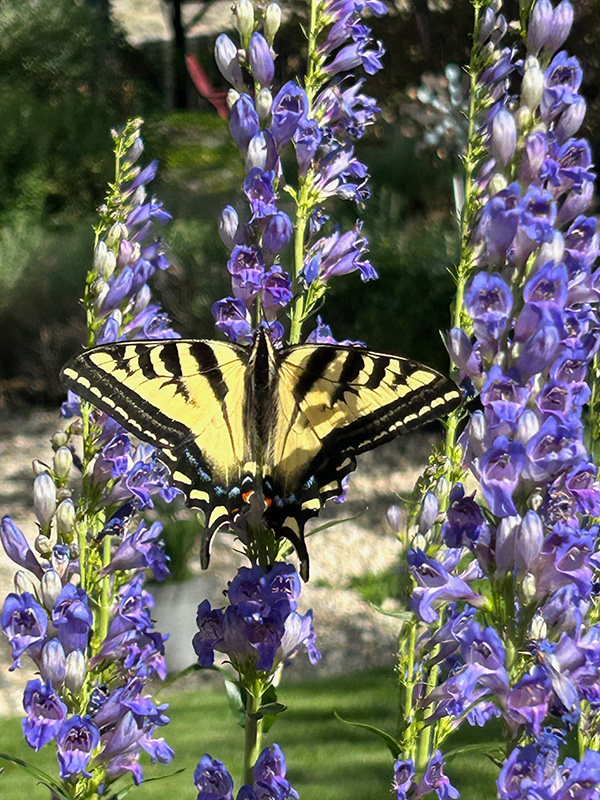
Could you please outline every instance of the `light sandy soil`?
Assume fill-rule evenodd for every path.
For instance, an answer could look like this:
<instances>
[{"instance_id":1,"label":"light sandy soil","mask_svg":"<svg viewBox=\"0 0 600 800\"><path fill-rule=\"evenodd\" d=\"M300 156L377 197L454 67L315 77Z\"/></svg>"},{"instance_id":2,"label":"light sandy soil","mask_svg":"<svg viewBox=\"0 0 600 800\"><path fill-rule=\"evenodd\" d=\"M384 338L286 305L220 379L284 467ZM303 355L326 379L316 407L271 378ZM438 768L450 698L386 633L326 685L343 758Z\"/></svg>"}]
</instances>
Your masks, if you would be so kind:
<instances>
[{"instance_id":1,"label":"light sandy soil","mask_svg":"<svg viewBox=\"0 0 600 800\"><path fill-rule=\"evenodd\" d=\"M315 535L308 540L311 559L311 579L303 589L301 609L313 608L318 643L324 657L316 668L310 666L304 656L297 657L290 669L290 678L309 678L393 662L399 620L379 613L361 600L356 591L348 586L350 577L384 570L397 561L399 545L386 520L386 511L399 495L410 492L425 464L435 440L434 435L419 433L398 440L364 456L352 478L348 501L342 505L330 504L314 526L330 519L357 517ZM10 514L32 542L35 537L36 527L31 506L32 471L31 463L34 458L49 462L51 458L50 437L62 425L58 415L50 411L35 411L27 414L0 415L0 515ZM193 652L189 643L194 631L195 608L206 597L219 606L222 602L222 591L244 559L231 548L231 537L217 537L209 570L203 574L195 564L196 577L190 583L165 585L158 590L155 614L158 630L172 634L167 646L168 665L175 671L193 662ZM18 713L24 685L32 673L24 658L24 669L9 672L10 656L5 637L0 633L0 715ZM0 554L0 598L11 591L15 565Z\"/></svg>"}]
</instances>

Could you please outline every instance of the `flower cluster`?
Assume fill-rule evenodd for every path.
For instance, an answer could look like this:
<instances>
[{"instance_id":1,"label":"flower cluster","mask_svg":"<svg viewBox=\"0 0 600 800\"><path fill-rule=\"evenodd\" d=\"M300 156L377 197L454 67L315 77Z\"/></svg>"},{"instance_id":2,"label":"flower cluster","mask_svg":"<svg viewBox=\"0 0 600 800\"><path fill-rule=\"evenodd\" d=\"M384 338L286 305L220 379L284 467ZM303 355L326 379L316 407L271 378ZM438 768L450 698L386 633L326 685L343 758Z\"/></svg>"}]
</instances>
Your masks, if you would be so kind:
<instances>
[{"instance_id":1,"label":"flower cluster","mask_svg":"<svg viewBox=\"0 0 600 800\"><path fill-rule=\"evenodd\" d=\"M213 310L217 326L233 341L249 342L257 325L265 323L275 341L281 341L285 333L277 318L290 303L296 290L309 288L308 297L300 298L291 310L294 340L299 337L299 327L324 291L323 286L333 276L359 270L364 281L377 276L365 256L368 243L360 232L360 222L355 230L314 240L327 218L321 206L332 195L360 202L367 197L367 168L355 157L350 138L361 136L366 126L372 123L378 110L373 99L362 92L363 79L352 83L342 74L361 66L370 74L381 68L382 43L373 44L369 29L362 20L363 12L384 15L386 7L378 0L320 3L309 46L310 65L304 89L294 81L287 82L274 96L275 56L273 41L282 14L277 3L269 4L258 20L250 0L242 0L233 7L241 48L224 33L216 40L215 57L221 73L232 86L228 94L230 132L245 162L244 194L249 204L248 222L244 222L231 205L222 211L219 227L221 237L231 254L227 264L234 294L214 303ZM289 175L283 183L282 158L287 149L294 148L298 187L293 190ZM296 203L296 225L280 207L279 187L283 185ZM309 253L305 255L307 222L312 243ZM289 251L295 229L296 245L293 259ZM281 264L287 259L294 266L290 273ZM246 86L246 76L252 81L254 93Z\"/></svg>"},{"instance_id":2,"label":"flower cluster","mask_svg":"<svg viewBox=\"0 0 600 800\"><path fill-rule=\"evenodd\" d=\"M518 49L502 45L508 27L497 2L485 5L478 19L472 89L481 123L466 161L474 176L465 208L465 245L458 278L461 287L448 347L461 381L480 397L482 410L474 412L458 442L451 438L455 428L450 424L446 452L476 479L479 493L468 493L454 466L423 496L416 535L407 560L415 584L410 603L417 619L400 655L406 696L414 706L403 741L416 734L440 742L465 719L474 726L500 715L516 746L504 766L497 784L500 798L598 797L598 753L591 749L599 718L600 626L590 610L599 560L595 551L600 495L596 469L583 441L582 409L590 397L587 368L600 347L596 258L600 248L595 219L586 216L594 181L589 144L577 136L585 112L579 63L559 49L568 35L574 13L568 0L554 7L548 0L539 0L532 7L526 31L526 59L518 63ZM558 767L563 732L580 726L581 763L568 759ZM397 764L398 798L423 794L407 760ZM521 77L521 94L514 94L514 83Z\"/></svg>"},{"instance_id":3,"label":"flower cluster","mask_svg":"<svg viewBox=\"0 0 600 800\"><path fill-rule=\"evenodd\" d=\"M441 752L437 750L431 757L419 782L415 782L415 769L412 759L396 761L394 765L394 777L391 790L396 792L395 800L406 800L410 798L419 798L435 792L440 800L454 800L459 797L458 791L453 787L448 778L444 773L444 764Z\"/></svg>"},{"instance_id":4,"label":"flower cluster","mask_svg":"<svg viewBox=\"0 0 600 800\"><path fill-rule=\"evenodd\" d=\"M70 394L61 411L69 426L53 436L54 459L51 465L34 461L33 504L39 530L34 552L10 517L4 517L0 526L0 538L6 554L20 567L15 576L15 591L6 597L0 623L13 651L13 669L20 667L23 654L32 659L40 677L29 681L25 689L23 731L27 743L36 750L54 741L61 780L78 785L82 796L101 794L118 777L131 772L135 783L141 783L140 753L146 751L154 761L169 762L174 754L164 739L152 736L157 728L168 724L164 705L156 706L148 691L148 680L165 678L164 640L151 619L152 598L142 587L146 567L161 581L170 573L160 540L161 523L134 522L136 511L153 507L152 496L160 495L168 503L176 494L169 484L167 471L148 446L134 446L121 426ZM167 338L175 336L163 311L153 302L147 281L157 269L168 268L159 240L152 235L153 224L170 219L160 203L146 197L146 184L156 176L156 162L143 169L136 164L143 151L137 119L114 137L121 172L104 208L85 296L89 344L136 338Z\"/></svg>"},{"instance_id":5,"label":"flower cluster","mask_svg":"<svg viewBox=\"0 0 600 800\"><path fill-rule=\"evenodd\" d=\"M229 605L220 609L212 609L207 599L199 605L197 616L198 633L194 636L193 645L201 666L209 668L213 664L215 651L224 653L237 672L247 678L254 672L270 673L302 649L306 651L311 662L316 663L321 657L315 645L311 610L303 615L296 610L301 588L300 579L293 565L279 562L265 573L258 565L240 568L227 590Z\"/></svg>"},{"instance_id":6,"label":"flower cluster","mask_svg":"<svg viewBox=\"0 0 600 800\"><path fill-rule=\"evenodd\" d=\"M286 764L284 756L279 745L274 744L260 753L253 768L253 784L244 784L237 793L236 800L297 800L299 796L286 778ZM233 800L234 781L223 763L206 754L199 761L194 773L194 783L198 791L197 800Z\"/></svg>"}]
</instances>

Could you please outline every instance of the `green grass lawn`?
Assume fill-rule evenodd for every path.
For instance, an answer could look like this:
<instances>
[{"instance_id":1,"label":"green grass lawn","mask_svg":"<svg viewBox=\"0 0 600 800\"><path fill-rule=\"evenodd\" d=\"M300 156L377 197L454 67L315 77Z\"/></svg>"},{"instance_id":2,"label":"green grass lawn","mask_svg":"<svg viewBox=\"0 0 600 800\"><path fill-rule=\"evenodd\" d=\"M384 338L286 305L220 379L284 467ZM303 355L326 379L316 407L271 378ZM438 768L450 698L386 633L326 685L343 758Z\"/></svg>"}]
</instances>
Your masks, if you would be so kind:
<instances>
[{"instance_id":1,"label":"green grass lawn","mask_svg":"<svg viewBox=\"0 0 600 800\"><path fill-rule=\"evenodd\" d=\"M381 741L366 731L343 724L335 718L334 711L346 719L365 722L393 732L395 716L395 690L393 673L385 670L373 670L344 677L327 678L281 688L279 695L288 708L269 732L267 743L277 741L285 751L289 778L303 800L391 800L392 758ZM144 784L130 794L132 800L194 799L196 795L192 782L193 768L204 751L225 762L235 779L237 788L241 765L240 750L243 733L231 717L223 692L210 688L195 692L170 690L164 692L164 699L170 702L171 723L165 730L165 736L178 755L172 765L144 766L145 777L155 777L185 766L186 771L169 779ZM461 800L494 800L496 768L483 755L465 755L454 758L448 771L461 793ZM37 755L23 743L19 719L0 720L0 751L25 759L54 774L56 762L50 744ZM9 764L0 778L0 798L8 800L48 800L48 791L19 768ZM447 748L482 742L482 730L468 727Z\"/></svg>"}]
</instances>

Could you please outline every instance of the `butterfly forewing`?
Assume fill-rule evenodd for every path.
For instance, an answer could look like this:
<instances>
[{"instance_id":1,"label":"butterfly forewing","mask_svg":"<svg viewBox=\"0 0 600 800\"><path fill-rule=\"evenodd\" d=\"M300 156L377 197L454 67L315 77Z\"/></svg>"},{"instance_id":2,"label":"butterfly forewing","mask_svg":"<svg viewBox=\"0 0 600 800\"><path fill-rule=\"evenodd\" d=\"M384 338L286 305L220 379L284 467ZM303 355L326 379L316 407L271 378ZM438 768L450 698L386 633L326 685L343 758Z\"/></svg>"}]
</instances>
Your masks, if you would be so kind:
<instances>
[{"instance_id":1,"label":"butterfly forewing","mask_svg":"<svg viewBox=\"0 0 600 800\"><path fill-rule=\"evenodd\" d=\"M71 360L63 370L63 379L70 388L118 421L123 427L143 440L160 448L160 456L171 469L175 484L185 492L189 504L209 512L209 527L216 527L217 517L228 517L236 503L237 494L231 490L239 486L251 460L243 423L244 377L247 361L247 350L232 344L197 340L117 342L93 348Z\"/></svg>"}]
</instances>

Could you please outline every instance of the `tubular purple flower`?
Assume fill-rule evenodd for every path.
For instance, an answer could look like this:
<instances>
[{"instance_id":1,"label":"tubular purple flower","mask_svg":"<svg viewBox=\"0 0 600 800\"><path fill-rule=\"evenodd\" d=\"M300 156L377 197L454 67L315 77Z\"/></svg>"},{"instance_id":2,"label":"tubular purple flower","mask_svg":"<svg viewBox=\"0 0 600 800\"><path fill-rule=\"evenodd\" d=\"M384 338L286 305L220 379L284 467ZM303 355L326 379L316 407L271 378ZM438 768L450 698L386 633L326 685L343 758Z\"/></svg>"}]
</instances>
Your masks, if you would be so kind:
<instances>
[{"instance_id":1,"label":"tubular purple flower","mask_svg":"<svg viewBox=\"0 0 600 800\"><path fill-rule=\"evenodd\" d=\"M552 54L560 48L569 35L573 23L574 15L573 7L568 0L561 0L554 10L551 27L544 46L547 53Z\"/></svg>"},{"instance_id":2,"label":"tubular purple flower","mask_svg":"<svg viewBox=\"0 0 600 800\"><path fill-rule=\"evenodd\" d=\"M250 38L248 49L248 59L252 75L255 81L262 87L270 87L273 81L274 75L274 63L270 48L264 37L259 32L254 32Z\"/></svg>"},{"instance_id":3,"label":"tubular purple flower","mask_svg":"<svg viewBox=\"0 0 600 800\"><path fill-rule=\"evenodd\" d=\"M561 51L554 58L545 73L545 89L541 105L541 113L543 121L547 122L553 119L578 97L577 93L582 81L582 73L577 58L569 58L565 52Z\"/></svg>"},{"instance_id":4,"label":"tubular purple flower","mask_svg":"<svg viewBox=\"0 0 600 800\"><path fill-rule=\"evenodd\" d=\"M236 245L244 243L244 226L240 223L238 215L234 208L228 205L223 210L219 219L219 235L224 245L230 250Z\"/></svg>"},{"instance_id":5,"label":"tubular purple flower","mask_svg":"<svg viewBox=\"0 0 600 800\"><path fill-rule=\"evenodd\" d=\"M28 745L37 751L54 738L64 722L67 712L67 707L56 693L49 682L43 683L38 679L28 681L24 693L23 706L27 715L22 721L23 734Z\"/></svg>"},{"instance_id":6,"label":"tubular purple flower","mask_svg":"<svg viewBox=\"0 0 600 800\"><path fill-rule=\"evenodd\" d=\"M214 660L214 653L215 645L221 642L223 634L223 613L221 609L212 609L208 600L204 600L198 607L196 621L199 631L194 636L192 642L195 653L196 652L200 666L205 667L212 667Z\"/></svg>"},{"instance_id":7,"label":"tubular purple flower","mask_svg":"<svg viewBox=\"0 0 600 800\"><path fill-rule=\"evenodd\" d=\"M9 516L4 516L0 525L0 540L7 556L15 563L33 573L37 578L41 578L43 574L43 569L34 553L29 546L25 537L21 531Z\"/></svg>"},{"instance_id":8,"label":"tubular purple flower","mask_svg":"<svg viewBox=\"0 0 600 800\"><path fill-rule=\"evenodd\" d=\"M66 653L76 650L85 650L93 620L92 613L88 605L86 591L71 584L67 584L63 589L52 612L52 621L57 630L59 639L64 648Z\"/></svg>"},{"instance_id":9,"label":"tubular purple flower","mask_svg":"<svg viewBox=\"0 0 600 800\"><path fill-rule=\"evenodd\" d=\"M408 800L410 791L414 786L415 769L412 759L406 760L397 760L394 764L394 777L392 783L392 791L397 793L395 800Z\"/></svg>"},{"instance_id":10,"label":"tubular purple flower","mask_svg":"<svg viewBox=\"0 0 600 800\"><path fill-rule=\"evenodd\" d=\"M300 124L306 119L308 111L308 101L305 91L294 82L290 81L283 86L274 99L271 111L272 119L269 129L278 150L284 146L291 140Z\"/></svg>"},{"instance_id":11,"label":"tubular purple flower","mask_svg":"<svg viewBox=\"0 0 600 800\"><path fill-rule=\"evenodd\" d=\"M499 517L508 517L517 513L512 496L518 485L520 477L526 462L525 449L521 443L516 441L510 442L506 436L499 436L495 440L491 448L484 453L480 460L480 483L483 494L493 514Z\"/></svg>"},{"instance_id":12,"label":"tubular purple flower","mask_svg":"<svg viewBox=\"0 0 600 800\"><path fill-rule=\"evenodd\" d=\"M277 264L268 271L263 277L261 281L261 305L267 321L273 321L284 307L292 300L293 295L291 289L291 279L289 274L281 271Z\"/></svg>"},{"instance_id":13,"label":"tubular purple flower","mask_svg":"<svg viewBox=\"0 0 600 800\"><path fill-rule=\"evenodd\" d=\"M98 730L88 717L74 716L64 722L57 734L57 753L61 778L66 779L81 775L89 778L92 774L86 770L93 753L99 743L100 737Z\"/></svg>"},{"instance_id":14,"label":"tubular purple flower","mask_svg":"<svg viewBox=\"0 0 600 800\"><path fill-rule=\"evenodd\" d=\"M554 10L550 0L537 0L531 11L527 28L527 46L528 52L537 55L549 38L552 27Z\"/></svg>"},{"instance_id":15,"label":"tubular purple flower","mask_svg":"<svg viewBox=\"0 0 600 800\"><path fill-rule=\"evenodd\" d=\"M261 237L261 248L271 255L275 255L281 252L289 243L293 234L293 228L290 218L283 212L279 212L268 218Z\"/></svg>"},{"instance_id":16,"label":"tubular purple flower","mask_svg":"<svg viewBox=\"0 0 600 800\"><path fill-rule=\"evenodd\" d=\"M99 574L102 577L118 570L140 569L150 567L153 571L155 579L161 581L171 574L166 562L168 558L165 553L160 538L163 528L161 522L155 522L147 529L144 521L141 521L135 532L125 537L111 558L110 564L101 570Z\"/></svg>"},{"instance_id":17,"label":"tubular purple flower","mask_svg":"<svg viewBox=\"0 0 600 800\"><path fill-rule=\"evenodd\" d=\"M250 343L252 336L252 329L250 315L243 301L232 297L228 297L214 303L211 310L216 322L215 323L217 328L227 335L231 341L241 343Z\"/></svg>"},{"instance_id":18,"label":"tubular purple flower","mask_svg":"<svg viewBox=\"0 0 600 800\"><path fill-rule=\"evenodd\" d=\"M195 769L193 779L195 785L198 790L197 800L233 800L233 780L223 763L207 754L205 754L198 763Z\"/></svg>"},{"instance_id":19,"label":"tubular purple flower","mask_svg":"<svg viewBox=\"0 0 600 800\"><path fill-rule=\"evenodd\" d=\"M299 171L300 176L304 176L307 174L323 136L321 129L314 120L307 119L298 127L294 135L294 141Z\"/></svg>"},{"instance_id":20,"label":"tubular purple flower","mask_svg":"<svg viewBox=\"0 0 600 800\"><path fill-rule=\"evenodd\" d=\"M465 294L465 305L473 321L475 334L480 340L489 341L497 341L505 330L512 308L513 300L510 288L498 273L488 274L480 271L469 284Z\"/></svg>"},{"instance_id":21,"label":"tubular purple flower","mask_svg":"<svg viewBox=\"0 0 600 800\"><path fill-rule=\"evenodd\" d=\"M245 152L251 139L258 133L260 125L259 119L255 109L254 102L250 96L244 93L237 99L230 112L229 127L232 138L240 150Z\"/></svg>"},{"instance_id":22,"label":"tubular purple flower","mask_svg":"<svg viewBox=\"0 0 600 800\"><path fill-rule=\"evenodd\" d=\"M58 688L64 681L66 670L66 659L64 650L62 645L58 639L52 639L43 646L41 654L40 672L45 681L50 682L54 688Z\"/></svg>"},{"instance_id":23,"label":"tubular purple flower","mask_svg":"<svg viewBox=\"0 0 600 800\"><path fill-rule=\"evenodd\" d=\"M41 652L41 644L45 637L48 625L48 618L44 609L29 592L25 592L20 596L14 593L9 593L6 598L0 618L0 626L7 637L11 646L14 662L10 669L21 668L20 656L29 648L38 645Z\"/></svg>"},{"instance_id":24,"label":"tubular purple flower","mask_svg":"<svg viewBox=\"0 0 600 800\"><path fill-rule=\"evenodd\" d=\"M241 92L244 90L244 81L237 48L231 39L225 34L220 34L217 38L215 44L215 60L220 71L224 78L236 89Z\"/></svg>"},{"instance_id":25,"label":"tubular purple flower","mask_svg":"<svg viewBox=\"0 0 600 800\"><path fill-rule=\"evenodd\" d=\"M577 96L572 103L568 105L560 115L554 127L554 133L559 142L563 142L576 134L579 130L585 117L587 106L584 98Z\"/></svg>"}]
</instances>

